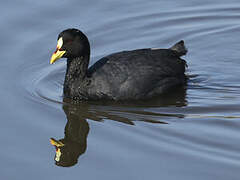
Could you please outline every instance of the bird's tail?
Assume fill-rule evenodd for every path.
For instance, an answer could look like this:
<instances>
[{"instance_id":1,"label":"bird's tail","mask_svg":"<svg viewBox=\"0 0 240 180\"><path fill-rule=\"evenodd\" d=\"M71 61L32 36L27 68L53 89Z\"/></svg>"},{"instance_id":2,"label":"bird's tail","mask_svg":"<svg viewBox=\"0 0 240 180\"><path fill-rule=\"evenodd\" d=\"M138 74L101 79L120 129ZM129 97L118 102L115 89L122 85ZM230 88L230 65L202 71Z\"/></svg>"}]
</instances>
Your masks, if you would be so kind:
<instances>
[{"instance_id":1,"label":"bird's tail","mask_svg":"<svg viewBox=\"0 0 240 180\"><path fill-rule=\"evenodd\" d=\"M180 41L171 47L170 49L176 52L178 52L176 53L180 56L186 55L187 51L188 51L184 44L184 41L182 40Z\"/></svg>"}]
</instances>

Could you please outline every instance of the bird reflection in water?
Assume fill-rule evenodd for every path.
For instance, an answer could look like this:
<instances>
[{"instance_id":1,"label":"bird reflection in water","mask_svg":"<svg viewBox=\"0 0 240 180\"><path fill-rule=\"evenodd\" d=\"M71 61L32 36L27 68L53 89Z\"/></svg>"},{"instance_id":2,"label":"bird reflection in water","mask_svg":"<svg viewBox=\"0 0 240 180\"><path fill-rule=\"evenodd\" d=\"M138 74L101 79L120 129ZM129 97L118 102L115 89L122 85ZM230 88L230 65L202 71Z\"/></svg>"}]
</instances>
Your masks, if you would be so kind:
<instances>
[{"instance_id":1,"label":"bird reflection in water","mask_svg":"<svg viewBox=\"0 0 240 180\"><path fill-rule=\"evenodd\" d=\"M89 126L88 122L77 113L78 111L76 107L72 106L65 104L67 105L63 105L63 108L67 118L67 123L65 127L65 135L64 139L56 140L53 138L50 139L51 144L55 146L56 150L55 161L56 165L66 167L72 166L76 164L78 160L78 157L86 151L87 143L87 138L89 131Z\"/></svg>"},{"instance_id":2,"label":"bird reflection in water","mask_svg":"<svg viewBox=\"0 0 240 180\"><path fill-rule=\"evenodd\" d=\"M86 152L87 146L87 137L90 129L87 120L103 121L105 119L113 120L127 124L132 125L137 121L142 121L150 123L168 124L166 120L170 118L183 118L185 115L170 113L172 114L163 113L159 113L144 111L144 109L151 108L172 107L169 109L185 106L187 105L186 96L186 91L184 87L183 88L179 88L175 91L147 101L119 102L104 101L98 102L84 102L75 104L73 101L66 98L63 99L63 109L66 115L67 119L67 123L65 127L65 136L63 139L57 140L53 138L50 138L50 142L56 149L55 160L55 164L58 166L69 167L75 165L78 161L79 156Z\"/></svg>"}]
</instances>

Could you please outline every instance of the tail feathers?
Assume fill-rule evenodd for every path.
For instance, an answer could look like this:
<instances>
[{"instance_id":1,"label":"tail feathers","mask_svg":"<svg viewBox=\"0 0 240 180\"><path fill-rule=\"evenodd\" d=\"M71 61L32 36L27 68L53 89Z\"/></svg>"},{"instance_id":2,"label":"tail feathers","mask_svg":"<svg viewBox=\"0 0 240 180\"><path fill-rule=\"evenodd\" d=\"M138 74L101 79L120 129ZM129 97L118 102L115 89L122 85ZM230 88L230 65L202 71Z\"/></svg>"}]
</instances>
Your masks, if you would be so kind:
<instances>
[{"instance_id":1,"label":"tail feathers","mask_svg":"<svg viewBox=\"0 0 240 180\"><path fill-rule=\"evenodd\" d=\"M188 51L184 44L184 41L182 40L180 41L170 48L171 50L176 51L179 56L181 56L186 55L187 51Z\"/></svg>"}]
</instances>

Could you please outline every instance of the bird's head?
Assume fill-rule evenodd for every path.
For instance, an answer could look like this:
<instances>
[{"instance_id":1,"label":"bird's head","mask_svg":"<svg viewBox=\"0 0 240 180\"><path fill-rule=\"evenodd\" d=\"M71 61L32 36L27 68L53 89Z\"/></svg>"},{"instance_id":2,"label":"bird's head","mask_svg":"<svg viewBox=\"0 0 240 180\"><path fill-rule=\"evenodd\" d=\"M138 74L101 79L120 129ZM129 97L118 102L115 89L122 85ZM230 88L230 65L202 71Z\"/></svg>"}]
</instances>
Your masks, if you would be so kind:
<instances>
[{"instance_id":1,"label":"bird's head","mask_svg":"<svg viewBox=\"0 0 240 180\"><path fill-rule=\"evenodd\" d=\"M63 31L59 34L57 42L57 46L56 50L53 54L50 61L50 64L52 64L57 60L61 58L67 58L71 59L83 56L89 55L90 53L90 47L89 42L85 34L80 31L81 30L75 29L68 29Z\"/></svg>"}]
</instances>

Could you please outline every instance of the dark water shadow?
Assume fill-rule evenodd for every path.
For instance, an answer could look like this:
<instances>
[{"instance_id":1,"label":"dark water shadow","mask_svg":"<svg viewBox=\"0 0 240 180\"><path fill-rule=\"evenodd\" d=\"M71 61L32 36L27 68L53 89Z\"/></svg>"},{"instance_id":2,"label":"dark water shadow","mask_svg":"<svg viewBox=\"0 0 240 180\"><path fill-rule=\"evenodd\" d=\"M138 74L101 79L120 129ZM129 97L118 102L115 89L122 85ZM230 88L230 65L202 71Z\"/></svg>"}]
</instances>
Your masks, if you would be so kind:
<instances>
[{"instance_id":1,"label":"dark water shadow","mask_svg":"<svg viewBox=\"0 0 240 180\"><path fill-rule=\"evenodd\" d=\"M87 140L88 134L90 130L89 125L87 121L90 120L101 122L105 120L112 120L130 125L135 125L135 121L143 121L149 123L164 124L168 124L167 119L172 118L183 118L185 115L177 114L169 114L144 111L144 109L155 107L171 107L169 108L187 106L186 95L186 89L183 87L176 89L173 91L155 98L145 101L130 101L114 102L110 101L92 102L84 102L76 104L70 100L65 98L63 100L63 109L66 115L67 123L65 127L64 138L57 140L53 138L50 139L51 144L56 148L55 160L55 164L58 166L69 167L75 165L78 161L79 156L86 152L87 146Z\"/></svg>"}]
</instances>

